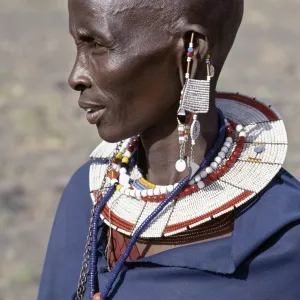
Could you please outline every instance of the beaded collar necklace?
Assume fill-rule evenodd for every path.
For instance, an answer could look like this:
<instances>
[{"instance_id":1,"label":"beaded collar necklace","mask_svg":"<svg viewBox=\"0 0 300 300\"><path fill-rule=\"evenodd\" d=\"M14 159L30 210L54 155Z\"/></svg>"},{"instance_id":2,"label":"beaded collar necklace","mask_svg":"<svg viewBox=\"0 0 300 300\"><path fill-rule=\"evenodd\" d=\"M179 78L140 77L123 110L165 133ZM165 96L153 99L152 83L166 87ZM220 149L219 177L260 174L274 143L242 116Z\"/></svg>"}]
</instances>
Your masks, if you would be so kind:
<instances>
[{"instance_id":1,"label":"beaded collar necklace","mask_svg":"<svg viewBox=\"0 0 300 300\"><path fill-rule=\"evenodd\" d=\"M111 287L136 241L139 237L150 238L173 235L187 230L226 213L254 198L272 179L282 166L287 151L287 139L284 125L278 114L270 107L266 106L255 99L237 94L218 93L216 103L218 108L222 110L226 119L226 138L222 148L223 137L218 147L219 151L218 155L214 157L215 152L193 173L193 178L187 177L176 185L164 187L154 186L141 178L141 174L134 166L134 153L137 142L135 138L115 144L101 143L91 155L95 160L90 169L90 182L91 196L94 203L93 220L89 236L91 250L90 265L90 283L91 299L97 291L96 264L97 227L100 217L110 227L131 237L126 250L115 266L111 273L111 277L101 297L105 299L109 293ZM83 286L80 282L79 289Z\"/></svg>"}]
</instances>

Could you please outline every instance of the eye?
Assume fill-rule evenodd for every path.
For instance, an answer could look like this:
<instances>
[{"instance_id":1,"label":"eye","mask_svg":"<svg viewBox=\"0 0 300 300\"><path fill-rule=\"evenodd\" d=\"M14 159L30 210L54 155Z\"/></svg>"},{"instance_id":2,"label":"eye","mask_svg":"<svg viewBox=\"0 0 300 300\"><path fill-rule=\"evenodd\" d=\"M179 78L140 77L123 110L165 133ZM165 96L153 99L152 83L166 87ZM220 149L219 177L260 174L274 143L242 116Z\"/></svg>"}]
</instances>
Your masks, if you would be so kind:
<instances>
[{"instance_id":1,"label":"eye","mask_svg":"<svg viewBox=\"0 0 300 300\"><path fill-rule=\"evenodd\" d=\"M98 42L96 41L92 41L90 45L92 49L96 49L94 50L101 48L105 47L104 46Z\"/></svg>"}]
</instances>

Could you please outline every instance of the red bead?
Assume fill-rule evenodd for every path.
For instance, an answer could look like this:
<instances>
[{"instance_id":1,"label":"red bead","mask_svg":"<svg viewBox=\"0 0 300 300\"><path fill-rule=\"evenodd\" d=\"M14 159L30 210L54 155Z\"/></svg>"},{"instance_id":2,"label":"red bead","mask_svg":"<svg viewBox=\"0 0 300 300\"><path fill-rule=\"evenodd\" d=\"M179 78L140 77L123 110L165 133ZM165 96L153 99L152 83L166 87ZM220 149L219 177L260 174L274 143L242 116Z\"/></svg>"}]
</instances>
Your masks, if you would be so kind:
<instances>
[{"instance_id":1,"label":"red bead","mask_svg":"<svg viewBox=\"0 0 300 300\"><path fill-rule=\"evenodd\" d=\"M115 158L113 159L113 163L118 164L122 163L121 162L121 159Z\"/></svg>"},{"instance_id":2,"label":"red bead","mask_svg":"<svg viewBox=\"0 0 300 300\"><path fill-rule=\"evenodd\" d=\"M221 171L223 172L224 175L228 170L228 166L224 165L221 167Z\"/></svg>"},{"instance_id":3,"label":"red bead","mask_svg":"<svg viewBox=\"0 0 300 300\"><path fill-rule=\"evenodd\" d=\"M233 127L232 126L228 126L227 128L226 126L226 132L229 133L233 131Z\"/></svg>"},{"instance_id":4,"label":"red bead","mask_svg":"<svg viewBox=\"0 0 300 300\"><path fill-rule=\"evenodd\" d=\"M152 196L152 200L153 202L157 202L158 200L158 196L154 195L156 196Z\"/></svg>"},{"instance_id":5,"label":"red bead","mask_svg":"<svg viewBox=\"0 0 300 300\"><path fill-rule=\"evenodd\" d=\"M184 192L180 192L178 196L180 197L178 198L181 198L185 197L185 193Z\"/></svg>"},{"instance_id":6,"label":"red bead","mask_svg":"<svg viewBox=\"0 0 300 300\"><path fill-rule=\"evenodd\" d=\"M232 155L229 160L230 161L231 161L233 165L237 160L237 156Z\"/></svg>"},{"instance_id":7,"label":"red bead","mask_svg":"<svg viewBox=\"0 0 300 300\"><path fill-rule=\"evenodd\" d=\"M194 53L192 52L188 52L187 55L187 57L193 57L194 55Z\"/></svg>"},{"instance_id":8,"label":"red bead","mask_svg":"<svg viewBox=\"0 0 300 300\"><path fill-rule=\"evenodd\" d=\"M138 141L134 140L131 144L132 147L135 148L137 147L138 143Z\"/></svg>"},{"instance_id":9,"label":"red bead","mask_svg":"<svg viewBox=\"0 0 300 300\"><path fill-rule=\"evenodd\" d=\"M206 185L207 185L211 184L211 180L210 179L206 177L206 178L203 179L203 183Z\"/></svg>"},{"instance_id":10,"label":"red bead","mask_svg":"<svg viewBox=\"0 0 300 300\"><path fill-rule=\"evenodd\" d=\"M129 145L127 149L128 151L132 153L134 151L134 147L131 145Z\"/></svg>"},{"instance_id":11,"label":"red bead","mask_svg":"<svg viewBox=\"0 0 300 300\"><path fill-rule=\"evenodd\" d=\"M188 187L184 189L184 194L187 196L192 194L192 189Z\"/></svg>"},{"instance_id":12,"label":"red bead","mask_svg":"<svg viewBox=\"0 0 300 300\"><path fill-rule=\"evenodd\" d=\"M216 181L218 178L216 174L217 173L213 173L209 175L209 179L213 181Z\"/></svg>"},{"instance_id":13,"label":"red bead","mask_svg":"<svg viewBox=\"0 0 300 300\"><path fill-rule=\"evenodd\" d=\"M233 153L232 152L232 157L237 158L240 156L240 152L239 151L235 149Z\"/></svg>"},{"instance_id":14,"label":"red bead","mask_svg":"<svg viewBox=\"0 0 300 300\"><path fill-rule=\"evenodd\" d=\"M230 134L229 132L227 136L232 138L233 140L234 138L234 133L231 132Z\"/></svg>"},{"instance_id":15,"label":"red bead","mask_svg":"<svg viewBox=\"0 0 300 300\"><path fill-rule=\"evenodd\" d=\"M235 152L236 150L239 154L240 155L243 149L243 147L242 146L238 146L235 148Z\"/></svg>"},{"instance_id":16,"label":"red bead","mask_svg":"<svg viewBox=\"0 0 300 300\"><path fill-rule=\"evenodd\" d=\"M220 169L216 171L216 176L219 178L223 176L223 174L222 169Z\"/></svg>"},{"instance_id":17,"label":"red bead","mask_svg":"<svg viewBox=\"0 0 300 300\"><path fill-rule=\"evenodd\" d=\"M225 166L226 164L226 167L231 168L233 164L232 160L230 159L226 162Z\"/></svg>"},{"instance_id":18,"label":"red bead","mask_svg":"<svg viewBox=\"0 0 300 300\"><path fill-rule=\"evenodd\" d=\"M165 198L165 194L161 195L159 195L159 201L163 201Z\"/></svg>"},{"instance_id":19,"label":"red bead","mask_svg":"<svg viewBox=\"0 0 300 300\"><path fill-rule=\"evenodd\" d=\"M197 192L199 189L197 185L198 184L193 184L191 187L192 192Z\"/></svg>"}]
</instances>

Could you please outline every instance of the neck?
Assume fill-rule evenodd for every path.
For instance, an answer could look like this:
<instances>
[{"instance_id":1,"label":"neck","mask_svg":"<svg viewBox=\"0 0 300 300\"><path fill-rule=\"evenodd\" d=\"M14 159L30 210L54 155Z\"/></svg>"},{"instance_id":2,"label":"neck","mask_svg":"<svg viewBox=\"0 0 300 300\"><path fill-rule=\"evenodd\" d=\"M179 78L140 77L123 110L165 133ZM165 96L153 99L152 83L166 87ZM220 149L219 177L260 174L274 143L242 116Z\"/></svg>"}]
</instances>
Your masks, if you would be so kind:
<instances>
[{"instance_id":1,"label":"neck","mask_svg":"<svg viewBox=\"0 0 300 300\"><path fill-rule=\"evenodd\" d=\"M169 115L164 117L158 124L141 134L141 143L143 147L139 157L139 165L146 175L147 180L148 180L154 184L163 185L173 184L181 180L188 175L188 170L181 173L178 173L175 168L175 164L179 157L179 147L176 116L177 108L175 107ZM198 118L201 126L201 135L197 140L194 149L194 159L196 163L200 164L204 159L206 153L212 148L218 137L219 129L218 118L215 105L213 105L207 114L200 114ZM186 149L186 155L189 155L190 144L187 142Z\"/></svg>"}]
</instances>

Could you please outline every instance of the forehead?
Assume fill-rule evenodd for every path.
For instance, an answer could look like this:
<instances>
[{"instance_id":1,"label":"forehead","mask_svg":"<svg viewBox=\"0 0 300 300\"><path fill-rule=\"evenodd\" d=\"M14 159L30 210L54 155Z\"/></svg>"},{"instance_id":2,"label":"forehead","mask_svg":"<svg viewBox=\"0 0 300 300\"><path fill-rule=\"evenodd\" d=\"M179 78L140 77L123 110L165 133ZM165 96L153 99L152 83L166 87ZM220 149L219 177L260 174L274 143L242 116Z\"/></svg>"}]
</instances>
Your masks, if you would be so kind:
<instances>
[{"instance_id":1,"label":"forehead","mask_svg":"<svg viewBox=\"0 0 300 300\"><path fill-rule=\"evenodd\" d=\"M169 27L173 22L172 17L174 14L174 4L170 3L171 0L68 0L70 23L70 28L94 28L108 29L112 30L117 28L122 30L129 29L146 28L149 30L162 25L164 22L164 28Z\"/></svg>"}]
</instances>

